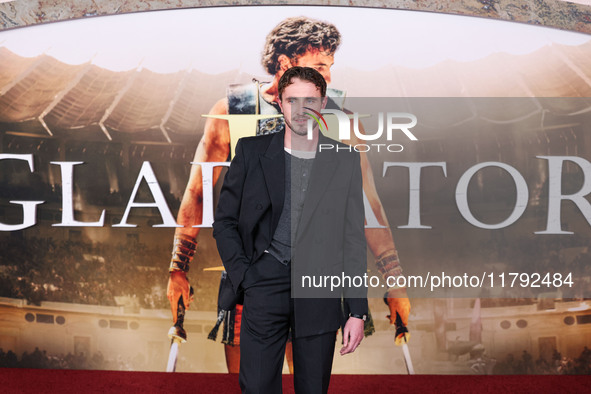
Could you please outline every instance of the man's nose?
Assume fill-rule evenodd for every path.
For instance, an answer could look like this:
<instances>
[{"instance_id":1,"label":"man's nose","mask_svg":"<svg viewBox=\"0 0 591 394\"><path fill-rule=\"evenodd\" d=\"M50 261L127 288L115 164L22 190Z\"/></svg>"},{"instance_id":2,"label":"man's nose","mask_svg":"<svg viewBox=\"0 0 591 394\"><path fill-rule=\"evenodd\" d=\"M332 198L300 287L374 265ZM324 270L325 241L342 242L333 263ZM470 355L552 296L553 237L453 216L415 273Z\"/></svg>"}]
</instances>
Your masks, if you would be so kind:
<instances>
[{"instance_id":1,"label":"man's nose","mask_svg":"<svg viewBox=\"0 0 591 394\"><path fill-rule=\"evenodd\" d=\"M305 111L305 106L302 100L297 100L293 109L291 110L294 112L298 115L303 115Z\"/></svg>"},{"instance_id":2,"label":"man's nose","mask_svg":"<svg viewBox=\"0 0 591 394\"><path fill-rule=\"evenodd\" d=\"M323 71L321 74L324 78L327 84L327 85L331 83L331 71L329 70L325 70L327 71Z\"/></svg>"}]
</instances>

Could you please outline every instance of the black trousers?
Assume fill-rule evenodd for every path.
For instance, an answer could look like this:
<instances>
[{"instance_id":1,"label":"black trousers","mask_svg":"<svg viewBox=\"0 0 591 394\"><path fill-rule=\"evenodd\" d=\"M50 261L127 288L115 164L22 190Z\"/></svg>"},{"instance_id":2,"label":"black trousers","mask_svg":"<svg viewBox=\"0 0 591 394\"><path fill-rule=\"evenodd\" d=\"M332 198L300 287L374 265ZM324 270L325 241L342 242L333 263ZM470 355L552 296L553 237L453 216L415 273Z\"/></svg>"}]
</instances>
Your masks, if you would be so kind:
<instances>
[{"instance_id":1,"label":"black trousers","mask_svg":"<svg viewBox=\"0 0 591 394\"><path fill-rule=\"evenodd\" d=\"M244 292L244 300L240 336L240 366L239 381L242 392L250 394L273 394L282 392L282 382L281 375L286 344L290 328L293 328L294 310L291 295L291 278L290 265L284 265L267 252L260 259L250 266L245 275L242 285ZM296 393L327 393L331 372L336 336L335 332L300 338L292 332L294 371L294 384Z\"/></svg>"}]
</instances>

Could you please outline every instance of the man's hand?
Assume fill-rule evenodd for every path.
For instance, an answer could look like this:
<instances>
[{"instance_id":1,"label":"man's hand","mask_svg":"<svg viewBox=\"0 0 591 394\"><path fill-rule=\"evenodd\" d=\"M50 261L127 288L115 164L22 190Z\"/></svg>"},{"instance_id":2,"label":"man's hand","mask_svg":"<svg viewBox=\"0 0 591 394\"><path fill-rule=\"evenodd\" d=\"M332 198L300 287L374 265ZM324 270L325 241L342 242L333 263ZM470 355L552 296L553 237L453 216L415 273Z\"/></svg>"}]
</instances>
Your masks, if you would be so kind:
<instances>
[{"instance_id":1,"label":"man's hand","mask_svg":"<svg viewBox=\"0 0 591 394\"><path fill-rule=\"evenodd\" d=\"M189 308L189 304L193 301L193 297L190 294L190 285L186 276L186 273L182 271L175 271L170 274L170 276L167 287L167 297L170 303L173 319L173 323L176 323L177 317L178 302L181 295L182 295L184 304L186 308Z\"/></svg>"},{"instance_id":2,"label":"man's hand","mask_svg":"<svg viewBox=\"0 0 591 394\"><path fill-rule=\"evenodd\" d=\"M347 321L343 330L343 346L340 351L341 356L350 353L354 352L361 342L364 336L364 321L361 319L353 317L349 317Z\"/></svg>"},{"instance_id":3,"label":"man's hand","mask_svg":"<svg viewBox=\"0 0 591 394\"><path fill-rule=\"evenodd\" d=\"M400 315L403 325L406 326L408 325L408 319L410 311L411 306L406 292L406 288L394 288L387 293L386 302L390 310L390 315L388 316L392 325L396 324L396 312ZM396 343L401 342L403 335L400 335L400 338L395 338ZM410 335L406 334L406 341L409 341L409 336Z\"/></svg>"}]
</instances>

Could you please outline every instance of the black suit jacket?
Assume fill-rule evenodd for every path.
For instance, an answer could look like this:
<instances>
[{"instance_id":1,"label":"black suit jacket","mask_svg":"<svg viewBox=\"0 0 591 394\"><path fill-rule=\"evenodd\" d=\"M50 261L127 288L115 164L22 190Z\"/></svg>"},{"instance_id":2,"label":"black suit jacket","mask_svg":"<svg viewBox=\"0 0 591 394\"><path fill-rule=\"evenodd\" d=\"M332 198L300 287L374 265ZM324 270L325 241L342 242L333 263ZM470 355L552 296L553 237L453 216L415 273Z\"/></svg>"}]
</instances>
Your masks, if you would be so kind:
<instances>
[{"instance_id":1,"label":"black suit jacket","mask_svg":"<svg viewBox=\"0 0 591 394\"><path fill-rule=\"evenodd\" d=\"M292 250L292 293L294 297L295 335L299 337L319 334L337 330L344 320L340 299L344 297L345 311L355 314L367 314L366 289L345 287L330 292L330 281L327 288L306 289L301 288L302 275L314 275L363 276L366 272L366 245L364 233L364 214L361 172L359 154L348 150L348 146L319 135L319 144L329 144L342 149L323 149L316 153L302 214ZM225 177L216 212L213 228L218 250L235 292L239 292L245 272L269 247L283 208L285 182L284 131L274 134L243 138L238 141L235 151L235 156Z\"/></svg>"}]
</instances>

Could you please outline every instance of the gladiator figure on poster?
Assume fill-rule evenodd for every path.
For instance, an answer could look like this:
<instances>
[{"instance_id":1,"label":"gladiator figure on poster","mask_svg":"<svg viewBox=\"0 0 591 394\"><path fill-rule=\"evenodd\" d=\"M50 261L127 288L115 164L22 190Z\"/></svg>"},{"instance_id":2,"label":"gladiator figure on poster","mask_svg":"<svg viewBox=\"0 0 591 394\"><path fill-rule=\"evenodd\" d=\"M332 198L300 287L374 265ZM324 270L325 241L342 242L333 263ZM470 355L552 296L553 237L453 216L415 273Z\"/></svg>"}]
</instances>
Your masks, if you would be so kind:
<instances>
[{"instance_id":1,"label":"gladiator figure on poster","mask_svg":"<svg viewBox=\"0 0 591 394\"><path fill-rule=\"evenodd\" d=\"M195 153L194 162L223 162L228 160L237 142L231 135L227 116L235 114L255 114L268 115L268 118L259 120L256 128L250 135L268 134L284 130L284 118L275 116L280 114L278 91L278 82L285 71L294 66L310 67L316 69L330 85L331 79L331 68L334 63L334 57L342 38L335 25L305 17L293 17L281 22L268 34L262 56L262 64L273 79L265 84L254 80L251 84L229 86L226 97L217 101L210 112L205 125L204 133ZM193 165L176 222L184 227L176 228L167 294L175 318L179 297L190 301L187 274L197 243L197 236L200 229L194 226L202 223L203 190L201 169L199 165ZM382 227L365 229L367 244L384 279L401 275L402 271L392 233L374 183L374 177L366 154L361 152L361 161L363 192L375 217ZM225 320L224 339L228 372L238 372L241 305L230 296L224 296L224 284L231 290L227 276L223 272L218 309ZM410 309L410 304L405 288L390 288L385 296L390 312L390 324L395 325L397 312L407 326ZM327 92L328 100L327 108L343 109L341 104L344 96L344 92L329 88ZM213 175L213 185L217 182L221 171L221 167L215 167ZM360 143L354 135L350 140L341 142L351 145ZM289 345L286 353L290 353Z\"/></svg>"}]
</instances>

